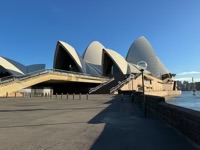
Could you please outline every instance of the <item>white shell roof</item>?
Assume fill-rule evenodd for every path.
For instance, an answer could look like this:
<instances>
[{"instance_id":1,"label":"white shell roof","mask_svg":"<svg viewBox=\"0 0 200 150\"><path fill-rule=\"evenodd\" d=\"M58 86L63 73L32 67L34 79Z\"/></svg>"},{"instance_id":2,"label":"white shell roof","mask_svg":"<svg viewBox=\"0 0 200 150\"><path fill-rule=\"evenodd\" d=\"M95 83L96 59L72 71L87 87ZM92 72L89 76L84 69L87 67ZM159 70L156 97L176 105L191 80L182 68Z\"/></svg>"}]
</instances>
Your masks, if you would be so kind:
<instances>
[{"instance_id":1,"label":"white shell roof","mask_svg":"<svg viewBox=\"0 0 200 150\"><path fill-rule=\"evenodd\" d=\"M82 67L82 65L79 57L75 49L70 45L62 41L57 42L59 43L63 46L64 50L70 54L75 61L79 66L81 69Z\"/></svg>"},{"instance_id":2,"label":"white shell roof","mask_svg":"<svg viewBox=\"0 0 200 150\"><path fill-rule=\"evenodd\" d=\"M104 47L100 42L96 41L95 41L90 44L89 45L86 49L83 55L83 58L85 61L95 65L102 65L102 52L104 48Z\"/></svg>"},{"instance_id":3,"label":"white shell roof","mask_svg":"<svg viewBox=\"0 0 200 150\"><path fill-rule=\"evenodd\" d=\"M136 64L140 61L146 61L148 65L148 69L143 72L147 74L152 74L153 76L158 77L163 74L167 74L168 72L166 68L156 55L151 45L146 38L142 36L135 40L131 46L128 52L126 59L125 59L118 53L110 49L105 48L100 42L96 41L92 42L86 49L84 53L82 58L79 56L74 48L65 42L59 41L56 50L54 59L54 63L55 65L57 52L59 50L59 46L62 46L64 49L72 58L76 63L83 73L102 74L102 68L103 52L104 50L107 54L113 61L116 64L123 74L132 73L140 73L140 70L138 69Z\"/></svg>"},{"instance_id":4,"label":"white shell roof","mask_svg":"<svg viewBox=\"0 0 200 150\"><path fill-rule=\"evenodd\" d=\"M159 66L160 73L161 75L164 74L169 73L169 72L166 68L165 66L157 56L157 58Z\"/></svg>"},{"instance_id":5,"label":"white shell roof","mask_svg":"<svg viewBox=\"0 0 200 150\"><path fill-rule=\"evenodd\" d=\"M166 72L166 68L161 63L161 61L158 61L157 57L152 47L146 38L142 36L135 40L131 46L127 55L126 60L131 63L137 64L140 61L146 61L148 65L148 66L147 70L151 72L154 76L159 77L160 77L160 75Z\"/></svg>"},{"instance_id":6,"label":"white shell roof","mask_svg":"<svg viewBox=\"0 0 200 150\"><path fill-rule=\"evenodd\" d=\"M23 75L25 74L21 71L22 67L21 69L16 67L15 64L12 63L8 60L6 58L0 57L0 65L4 68L8 70L8 72L9 72L14 75Z\"/></svg>"},{"instance_id":7,"label":"white shell roof","mask_svg":"<svg viewBox=\"0 0 200 150\"><path fill-rule=\"evenodd\" d=\"M118 53L110 49L104 48L104 50L116 64L122 72L123 74L127 74L128 67L128 63L127 62L124 58L125 57L123 57Z\"/></svg>"},{"instance_id":8,"label":"white shell roof","mask_svg":"<svg viewBox=\"0 0 200 150\"><path fill-rule=\"evenodd\" d=\"M86 63L84 59L83 59L79 56L74 48L70 45L62 41L58 41L54 58L54 67L57 60L58 61L59 61L57 57L57 54L59 50L59 48L61 45L64 49L71 57L76 63L81 71L84 73L90 74L93 75L100 75L100 73L99 72L95 70L95 66L93 66L93 64ZM61 62L64 63L66 62Z\"/></svg>"}]
</instances>

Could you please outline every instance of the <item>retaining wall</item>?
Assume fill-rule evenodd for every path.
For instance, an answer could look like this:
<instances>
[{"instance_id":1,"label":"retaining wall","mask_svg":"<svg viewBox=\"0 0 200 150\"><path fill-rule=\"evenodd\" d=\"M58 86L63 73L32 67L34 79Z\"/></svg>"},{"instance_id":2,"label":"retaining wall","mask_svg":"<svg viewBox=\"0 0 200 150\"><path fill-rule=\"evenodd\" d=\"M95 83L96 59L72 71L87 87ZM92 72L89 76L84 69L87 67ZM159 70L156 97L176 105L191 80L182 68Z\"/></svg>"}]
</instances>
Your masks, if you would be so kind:
<instances>
[{"instance_id":1,"label":"retaining wall","mask_svg":"<svg viewBox=\"0 0 200 150\"><path fill-rule=\"evenodd\" d=\"M147 110L152 112L154 114L163 119L180 131L185 135L196 143L200 145L200 112L198 111L193 110L177 106L169 104L165 102L165 97L151 96L146 95L146 98Z\"/></svg>"}]
</instances>

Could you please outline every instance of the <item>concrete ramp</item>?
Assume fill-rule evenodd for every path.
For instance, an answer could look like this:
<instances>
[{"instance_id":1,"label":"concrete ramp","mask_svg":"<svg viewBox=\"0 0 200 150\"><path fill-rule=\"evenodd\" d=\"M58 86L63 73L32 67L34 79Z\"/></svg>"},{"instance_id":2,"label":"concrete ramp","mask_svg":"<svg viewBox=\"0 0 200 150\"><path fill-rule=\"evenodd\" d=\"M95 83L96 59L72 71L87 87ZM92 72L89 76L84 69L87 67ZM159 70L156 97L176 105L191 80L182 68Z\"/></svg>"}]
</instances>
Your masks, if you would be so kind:
<instances>
[{"instance_id":1,"label":"concrete ramp","mask_svg":"<svg viewBox=\"0 0 200 150\"><path fill-rule=\"evenodd\" d=\"M0 83L0 96L6 95L6 93L11 93L37 84L52 80L56 81L60 81L67 82L67 81L71 82L75 82L94 83L102 83L107 81L108 79L109 78L91 76L86 74L77 73L51 69L47 69L40 71L29 74L24 76L14 77L10 77L5 79L1 78Z\"/></svg>"}]
</instances>

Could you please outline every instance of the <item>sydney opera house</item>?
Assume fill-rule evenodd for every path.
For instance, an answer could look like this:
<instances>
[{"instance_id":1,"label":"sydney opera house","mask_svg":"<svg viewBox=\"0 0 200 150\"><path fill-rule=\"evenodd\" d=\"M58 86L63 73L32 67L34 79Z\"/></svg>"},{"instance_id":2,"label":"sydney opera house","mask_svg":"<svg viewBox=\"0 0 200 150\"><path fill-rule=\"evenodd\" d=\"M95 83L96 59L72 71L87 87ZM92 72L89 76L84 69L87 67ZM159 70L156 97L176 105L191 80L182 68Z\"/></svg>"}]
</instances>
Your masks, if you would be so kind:
<instances>
[{"instance_id":1,"label":"sydney opera house","mask_svg":"<svg viewBox=\"0 0 200 150\"><path fill-rule=\"evenodd\" d=\"M56 46L53 63L53 69L45 69L45 64L40 64L25 66L15 61L4 57L0 57L0 92L6 92L6 85L13 84L17 81L25 85L7 92L16 92L28 88L41 87L39 88L48 87L53 90L54 93L80 93L78 92L87 93L116 93L124 91L140 91L142 88L142 82L141 71L137 63L144 60L149 66L144 70L145 90L146 93L154 95L160 93L165 96L166 92L176 93L177 89L174 79L175 74L170 73L158 57L151 45L146 38L142 36L135 40L127 52L126 59L114 50L107 48L99 42L95 41L88 45L88 46L81 57L72 46L62 41L58 41ZM14 80L7 82L10 76Z\"/></svg>"}]
</instances>

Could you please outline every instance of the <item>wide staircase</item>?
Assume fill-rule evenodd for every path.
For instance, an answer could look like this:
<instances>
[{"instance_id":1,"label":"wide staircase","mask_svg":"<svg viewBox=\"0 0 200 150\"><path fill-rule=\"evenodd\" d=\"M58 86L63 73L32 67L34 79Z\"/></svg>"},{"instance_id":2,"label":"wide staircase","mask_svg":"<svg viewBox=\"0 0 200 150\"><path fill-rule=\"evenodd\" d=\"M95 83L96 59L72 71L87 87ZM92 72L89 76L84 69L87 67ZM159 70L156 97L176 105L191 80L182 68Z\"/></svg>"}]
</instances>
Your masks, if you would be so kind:
<instances>
[{"instance_id":1,"label":"wide staircase","mask_svg":"<svg viewBox=\"0 0 200 150\"><path fill-rule=\"evenodd\" d=\"M102 77L96 76L92 76L88 74L86 74L75 72L66 71L55 69L46 69L38 71L32 73L20 76L11 76L3 78L0 78L0 96L4 96L5 95L31 86L44 82L52 80L55 81L63 81L68 82L66 81L75 82L96 83L103 83L109 80L109 78Z\"/></svg>"},{"instance_id":2,"label":"wide staircase","mask_svg":"<svg viewBox=\"0 0 200 150\"><path fill-rule=\"evenodd\" d=\"M111 87L112 88L116 86L120 83L122 83L120 82L126 79L126 77L124 76L118 76L111 78L111 79L104 83L94 88L90 89L89 93L92 94L110 94Z\"/></svg>"},{"instance_id":3,"label":"wide staircase","mask_svg":"<svg viewBox=\"0 0 200 150\"><path fill-rule=\"evenodd\" d=\"M89 94L93 93L99 89L105 86L111 82L116 78L112 77L111 79L106 82L103 83L97 86L92 88L89 90Z\"/></svg>"},{"instance_id":4,"label":"wide staircase","mask_svg":"<svg viewBox=\"0 0 200 150\"><path fill-rule=\"evenodd\" d=\"M110 93L114 93L114 92L119 90L122 86L126 84L130 81L136 77L132 74L130 74L129 77L124 80L120 82L115 86L110 89Z\"/></svg>"}]
</instances>

